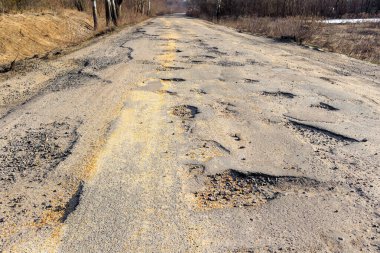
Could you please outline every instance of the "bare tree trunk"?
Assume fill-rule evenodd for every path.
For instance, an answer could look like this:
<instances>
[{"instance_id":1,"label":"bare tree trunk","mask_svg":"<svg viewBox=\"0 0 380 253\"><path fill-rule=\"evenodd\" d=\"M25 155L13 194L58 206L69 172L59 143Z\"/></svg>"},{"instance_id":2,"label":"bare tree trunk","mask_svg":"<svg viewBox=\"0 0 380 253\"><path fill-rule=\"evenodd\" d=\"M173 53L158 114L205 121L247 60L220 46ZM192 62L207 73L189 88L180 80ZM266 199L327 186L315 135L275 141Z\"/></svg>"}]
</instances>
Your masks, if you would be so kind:
<instances>
[{"instance_id":1,"label":"bare tree trunk","mask_svg":"<svg viewBox=\"0 0 380 253\"><path fill-rule=\"evenodd\" d=\"M116 14L118 18L120 18L122 5L123 0L116 0Z\"/></svg>"},{"instance_id":2,"label":"bare tree trunk","mask_svg":"<svg viewBox=\"0 0 380 253\"><path fill-rule=\"evenodd\" d=\"M111 19L111 7L110 0L105 0L105 6L106 22L106 26L109 27Z\"/></svg>"},{"instance_id":3,"label":"bare tree trunk","mask_svg":"<svg viewBox=\"0 0 380 253\"><path fill-rule=\"evenodd\" d=\"M83 12L85 9L85 2L82 0L75 0L74 3L74 4L78 11Z\"/></svg>"},{"instance_id":4,"label":"bare tree trunk","mask_svg":"<svg viewBox=\"0 0 380 253\"><path fill-rule=\"evenodd\" d=\"M139 0L139 6L140 4L139 11L142 15L143 13L144 15L144 0Z\"/></svg>"},{"instance_id":5,"label":"bare tree trunk","mask_svg":"<svg viewBox=\"0 0 380 253\"><path fill-rule=\"evenodd\" d=\"M148 0L148 13L147 13L149 17L151 14L151 0Z\"/></svg>"},{"instance_id":6,"label":"bare tree trunk","mask_svg":"<svg viewBox=\"0 0 380 253\"><path fill-rule=\"evenodd\" d=\"M117 14L118 18L120 17L121 13L121 11L122 5L118 5L116 12L117 10Z\"/></svg>"},{"instance_id":7,"label":"bare tree trunk","mask_svg":"<svg viewBox=\"0 0 380 253\"><path fill-rule=\"evenodd\" d=\"M111 6L111 14L112 20L115 26L119 25L118 24L117 19L118 19L116 11L116 7L115 2L114 0L110 0Z\"/></svg>"},{"instance_id":8,"label":"bare tree trunk","mask_svg":"<svg viewBox=\"0 0 380 253\"><path fill-rule=\"evenodd\" d=\"M220 19L221 13L221 8L222 0L217 0L217 6L216 13L217 21L221 20Z\"/></svg>"},{"instance_id":9,"label":"bare tree trunk","mask_svg":"<svg viewBox=\"0 0 380 253\"><path fill-rule=\"evenodd\" d=\"M92 6L93 14L94 28L95 32L98 28L98 21L97 6L96 0L92 0Z\"/></svg>"}]
</instances>

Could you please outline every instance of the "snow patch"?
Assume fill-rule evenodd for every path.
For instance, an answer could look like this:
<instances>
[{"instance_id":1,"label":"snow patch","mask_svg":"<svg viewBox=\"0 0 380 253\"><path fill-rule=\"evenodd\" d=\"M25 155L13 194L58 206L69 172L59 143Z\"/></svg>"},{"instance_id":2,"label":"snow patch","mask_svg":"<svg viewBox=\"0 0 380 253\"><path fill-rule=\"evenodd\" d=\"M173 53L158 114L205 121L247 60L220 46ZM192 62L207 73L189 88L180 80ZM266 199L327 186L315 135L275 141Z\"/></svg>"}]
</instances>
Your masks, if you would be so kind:
<instances>
[{"instance_id":1,"label":"snow patch","mask_svg":"<svg viewBox=\"0 0 380 253\"><path fill-rule=\"evenodd\" d=\"M369 22L374 23L380 22L380 18L371 18L367 19L337 19L323 20L322 23L332 24L336 24L353 23L365 23Z\"/></svg>"}]
</instances>

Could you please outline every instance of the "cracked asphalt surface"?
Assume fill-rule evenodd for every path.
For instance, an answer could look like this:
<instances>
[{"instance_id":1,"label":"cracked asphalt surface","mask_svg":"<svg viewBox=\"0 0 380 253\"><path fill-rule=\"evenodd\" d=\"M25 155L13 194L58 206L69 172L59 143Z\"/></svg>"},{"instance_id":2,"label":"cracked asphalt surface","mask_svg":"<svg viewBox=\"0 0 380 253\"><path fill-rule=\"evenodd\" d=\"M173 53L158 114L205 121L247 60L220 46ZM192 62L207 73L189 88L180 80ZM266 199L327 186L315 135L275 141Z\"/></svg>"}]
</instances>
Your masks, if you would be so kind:
<instances>
[{"instance_id":1,"label":"cracked asphalt surface","mask_svg":"<svg viewBox=\"0 0 380 253\"><path fill-rule=\"evenodd\" d=\"M172 15L152 19L95 41L90 45L56 59L36 62L28 69L0 79L0 251L5 252L378 252L380 248L379 178L380 110L380 70L379 66L331 53L314 51L306 48L240 33L230 29L180 15Z\"/></svg>"}]
</instances>

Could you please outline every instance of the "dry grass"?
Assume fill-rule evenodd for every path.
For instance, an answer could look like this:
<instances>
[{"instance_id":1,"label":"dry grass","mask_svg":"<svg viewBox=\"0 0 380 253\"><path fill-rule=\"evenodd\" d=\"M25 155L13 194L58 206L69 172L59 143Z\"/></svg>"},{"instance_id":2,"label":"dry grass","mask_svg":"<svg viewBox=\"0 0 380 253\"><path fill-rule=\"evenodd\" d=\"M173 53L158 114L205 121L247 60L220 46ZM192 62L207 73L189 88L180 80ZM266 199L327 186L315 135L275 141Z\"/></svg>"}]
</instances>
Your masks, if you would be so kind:
<instances>
[{"instance_id":1,"label":"dry grass","mask_svg":"<svg viewBox=\"0 0 380 253\"><path fill-rule=\"evenodd\" d=\"M32 10L36 12L36 11L47 10L52 10L57 11L55 10L70 8L75 8L75 1L77 0L0 0L0 12L3 13L12 13L25 11Z\"/></svg>"},{"instance_id":2,"label":"dry grass","mask_svg":"<svg viewBox=\"0 0 380 253\"><path fill-rule=\"evenodd\" d=\"M319 33L313 35L306 43L334 52L345 54L352 57L372 62L380 65L380 23L364 23L362 24L326 24L322 26Z\"/></svg>"},{"instance_id":3,"label":"dry grass","mask_svg":"<svg viewBox=\"0 0 380 253\"><path fill-rule=\"evenodd\" d=\"M219 23L235 28L240 31L250 33L261 36L265 36L279 40L288 41L295 41L300 44L310 45L330 51L340 53L359 59L368 61L379 64L380 62L380 23L358 24L325 24L308 19L308 20L299 17L279 18L261 18L247 17L249 18L229 19L223 19Z\"/></svg>"},{"instance_id":4,"label":"dry grass","mask_svg":"<svg viewBox=\"0 0 380 253\"><path fill-rule=\"evenodd\" d=\"M12 69L13 63L12 62L34 57L41 57L52 51L76 45L97 35L107 33L110 29L106 27L104 5L98 1L98 6L99 22L98 31L94 32L93 27L91 4L90 0L0 0L0 72L6 72ZM121 16L118 21L119 27L136 24L148 18L148 16L133 11L129 5L130 1L124 1L122 8ZM166 6L164 0L158 0L154 6L153 13L164 10ZM83 7L81 12L77 11L78 3Z\"/></svg>"},{"instance_id":5,"label":"dry grass","mask_svg":"<svg viewBox=\"0 0 380 253\"><path fill-rule=\"evenodd\" d=\"M14 61L18 61L35 57L43 57L49 52L64 49L71 46L77 45L99 34L102 34L108 31L102 10L100 10L99 27L98 31L94 32L92 16L86 12L79 12L75 10L65 9L59 9L55 12L46 9L43 11L25 11L21 13L4 14L0 15L0 70L9 69L9 64ZM146 19L148 17L125 9L119 21L120 27L137 23Z\"/></svg>"},{"instance_id":6,"label":"dry grass","mask_svg":"<svg viewBox=\"0 0 380 253\"><path fill-rule=\"evenodd\" d=\"M319 23L312 21L306 21L303 19L298 17L280 18L275 18L277 19L267 17L263 18L253 18L249 17L247 18L233 19L221 20L222 24L234 27L240 31L249 32L258 35L262 35L277 39L289 40L293 40L299 43L301 43L317 32L319 28Z\"/></svg>"},{"instance_id":7,"label":"dry grass","mask_svg":"<svg viewBox=\"0 0 380 253\"><path fill-rule=\"evenodd\" d=\"M0 16L0 46L0 65L8 63L15 60L20 60L35 56L43 56L46 52L76 44L93 36L91 16L85 13L80 13L73 10L68 10L60 13L45 12L37 14L32 13L12 14L6 14Z\"/></svg>"}]
</instances>

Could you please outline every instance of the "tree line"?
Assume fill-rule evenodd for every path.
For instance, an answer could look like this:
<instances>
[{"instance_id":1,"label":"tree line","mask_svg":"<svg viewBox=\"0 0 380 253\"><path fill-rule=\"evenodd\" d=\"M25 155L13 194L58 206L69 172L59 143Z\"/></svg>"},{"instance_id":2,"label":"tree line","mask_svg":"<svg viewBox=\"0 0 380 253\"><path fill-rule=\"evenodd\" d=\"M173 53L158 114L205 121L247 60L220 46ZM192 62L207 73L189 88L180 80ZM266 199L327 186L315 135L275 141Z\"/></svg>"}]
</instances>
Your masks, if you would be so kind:
<instances>
[{"instance_id":1,"label":"tree line","mask_svg":"<svg viewBox=\"0 0 380 253\"><path fill-rule=\"evenodd\" d=\"M189 14L196 15L205 15L210 17L229 16L237 17L242 16L278 17L297 16L308 16L331 17L340 17L346 14L357 14L361 13L376 14L380 13L380 0L187 0Z\"/></svg>"}]
</instances>

